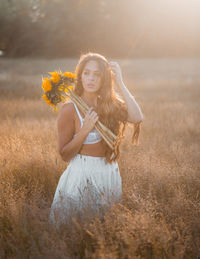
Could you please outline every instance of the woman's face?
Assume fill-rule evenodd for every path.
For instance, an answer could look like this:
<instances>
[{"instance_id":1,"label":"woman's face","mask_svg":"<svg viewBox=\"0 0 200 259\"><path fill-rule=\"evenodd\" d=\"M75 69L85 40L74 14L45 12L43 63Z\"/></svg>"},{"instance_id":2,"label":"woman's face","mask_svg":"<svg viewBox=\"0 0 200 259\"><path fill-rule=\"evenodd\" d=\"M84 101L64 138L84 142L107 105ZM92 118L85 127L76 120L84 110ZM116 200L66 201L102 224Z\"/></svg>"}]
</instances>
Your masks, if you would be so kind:
<instances>
[{"instance_id":1,"label":"woman's face","mask_svg":"<svg viewBox=\"0 0 200 259\"><path fill-rule=\"evenodd\" d=\"M91 60L87 62L84 68L81 76L82 82L83 87L85 91L90 92L95 92L99 90L101 86L101 73L99 67L98 62L94 60Z\"/></svg>"}]
</instances>

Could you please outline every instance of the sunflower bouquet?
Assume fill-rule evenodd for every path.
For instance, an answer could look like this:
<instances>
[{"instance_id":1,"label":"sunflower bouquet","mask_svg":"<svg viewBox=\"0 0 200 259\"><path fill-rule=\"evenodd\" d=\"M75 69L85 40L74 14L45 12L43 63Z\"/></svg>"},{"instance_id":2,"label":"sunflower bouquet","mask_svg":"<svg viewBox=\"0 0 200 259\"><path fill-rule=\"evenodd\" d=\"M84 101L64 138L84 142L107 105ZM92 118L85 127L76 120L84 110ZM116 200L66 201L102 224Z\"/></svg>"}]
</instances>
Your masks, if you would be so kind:
<instances>
[{"instance_id":1,"label":"sunflower bouquet","mask_svg":"<svg viewBox=\"0 0 200 259\"><path fill-rule=\"evenodd\" d=\"M74 91L74 85L76 77L75 73L67 72L62 73L61 71L58 72L56 71L48 73L51 75L51 78L45 77L42 81L42 87L44 91L44 93L42 96L47 104L53 106L53 110L57 112L58 110L57 105L62 102L64 102L68 99L71 99L78 107L83 113L85 115L89 109L89 107ZM114 151L117 140L117 136L109 129L98 120L95 125L96 129L111 149Z\"/></svg>"}]
</instances>

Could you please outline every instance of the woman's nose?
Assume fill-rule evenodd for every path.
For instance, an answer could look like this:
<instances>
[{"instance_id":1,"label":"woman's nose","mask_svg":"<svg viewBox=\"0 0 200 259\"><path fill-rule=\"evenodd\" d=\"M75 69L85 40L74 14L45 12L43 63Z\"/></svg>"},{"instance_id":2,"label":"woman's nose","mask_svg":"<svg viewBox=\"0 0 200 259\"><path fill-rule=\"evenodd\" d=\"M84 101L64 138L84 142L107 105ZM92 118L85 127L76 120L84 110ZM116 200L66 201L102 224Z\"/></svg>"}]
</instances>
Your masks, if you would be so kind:
<instances>
[{"instance_id":1,"label":"woman's nose","mask_svg":"<svg viewBox=\"0 0 200 259\"><path fill-rule=\"evenodd\" d=\"M89 73L89 78L90 80L94 80L95 78L95 76L91 73L90 75Z\"/></svg>"}]
</instances>

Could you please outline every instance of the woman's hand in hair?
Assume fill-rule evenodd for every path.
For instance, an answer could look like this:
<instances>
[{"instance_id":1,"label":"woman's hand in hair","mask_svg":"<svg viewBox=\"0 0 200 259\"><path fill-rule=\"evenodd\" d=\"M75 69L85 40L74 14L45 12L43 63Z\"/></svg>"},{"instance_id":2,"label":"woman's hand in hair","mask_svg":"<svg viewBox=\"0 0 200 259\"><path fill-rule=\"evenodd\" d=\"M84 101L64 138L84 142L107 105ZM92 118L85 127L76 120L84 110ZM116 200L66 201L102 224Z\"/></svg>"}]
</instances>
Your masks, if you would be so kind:
<instances>
[{"instance_id":1,"label":"woman's hand in hair","mask_svg":"<svg viewBox=\"0 0 200 259\"><path fill-rule=\"evenodd\" d=\"M97 114L93 109L93 107L90 107L88 111L85 115L84 119L83 126L82 130L86 132L87 133L88 133L94 128L95 124L96 123L98 119L98 115Z\"/></svg>"},{"instance_id":2,"label":"woman's hand in hair","mask_svg":"<svg viewBox=\"0 0 200 259\"><path fill-rule=\"evenodd\" d=\"M110 61L109 63L111 67L111 69L112 77L114 81L117 85L122 83L123 82L121 69L118 63L113 61Z\"/></svg>"}]
</instances>

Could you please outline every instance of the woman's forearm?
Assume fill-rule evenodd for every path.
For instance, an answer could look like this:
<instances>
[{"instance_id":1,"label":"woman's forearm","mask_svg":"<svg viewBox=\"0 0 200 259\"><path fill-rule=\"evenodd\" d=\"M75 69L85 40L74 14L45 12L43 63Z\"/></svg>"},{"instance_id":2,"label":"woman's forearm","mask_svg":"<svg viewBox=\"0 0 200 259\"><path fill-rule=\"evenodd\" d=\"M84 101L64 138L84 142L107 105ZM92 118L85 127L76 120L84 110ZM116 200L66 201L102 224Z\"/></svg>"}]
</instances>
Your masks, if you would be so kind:
<instances>
[{"instance_id":1,"label":"woman's forearm","mask_svg":"<svg viewBox=\"0 0 200 259\"><path fill-rule=\"evenodd\" d=\"M115 84L119 87L120 91L122 94L125 102L127 106L128 112L128 117L127 121L134 123L137 123L142 121L143 120L143 116L140 108L134 97L131 94L123 82L121 69L118 63L113 61L110 61L111 70L112 77L114 81Z\"/></svg>"},{"instance_id":2,"label":"woman's forearm","mask_svg":"<svg viewBox=\"0 0 200 259\"><path fill-rule=\"evenodd\" d=\"M82 128L81 128L77 135L68 143L64 146L60 153L61 156L63 160L67 162L71 160L79 151L81 148L88 133Z\"/></svg>"},{"instance_id":3,"label":"woman's forearm","mask_svg":"<svg viewBox=\"0 0 200 259\"><path fill-rule=\"evenodd\" d=\"M137 123L143 120L143 115L139 106L134 97L129 91L123 82L119 82L117 85L121 92L125 102L127 106L128 112L128 121L133 123Z\"/></svg>"}]
</instances>

